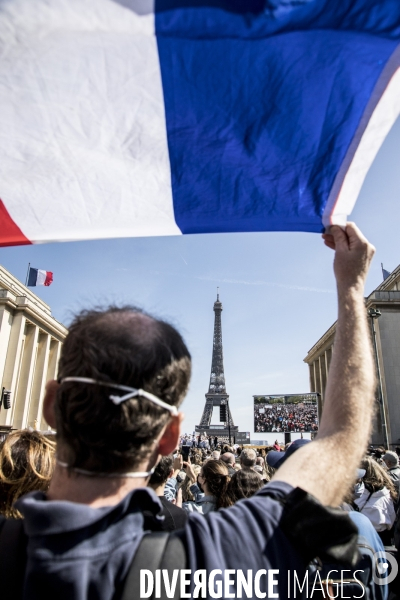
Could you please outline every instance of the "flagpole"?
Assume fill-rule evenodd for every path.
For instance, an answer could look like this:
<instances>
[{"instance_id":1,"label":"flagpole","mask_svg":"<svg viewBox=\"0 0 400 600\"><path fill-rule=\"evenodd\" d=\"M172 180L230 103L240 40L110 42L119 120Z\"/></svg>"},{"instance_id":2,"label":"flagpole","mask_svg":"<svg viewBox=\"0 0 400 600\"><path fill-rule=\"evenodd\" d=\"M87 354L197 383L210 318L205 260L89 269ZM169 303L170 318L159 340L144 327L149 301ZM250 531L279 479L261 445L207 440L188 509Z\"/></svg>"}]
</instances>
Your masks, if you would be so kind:
<instances>
[{"instance_id":1,"label":"flagpole","mask_svg":"<svg viewBox=\"0 0 400 600\"><path fill-rule=\"evenodd\" d=\"M25 286L27 286L28 282L30 268L30 264L32 263L28 263L28 268L26 278Z\"/></svg>"}]
</instances>

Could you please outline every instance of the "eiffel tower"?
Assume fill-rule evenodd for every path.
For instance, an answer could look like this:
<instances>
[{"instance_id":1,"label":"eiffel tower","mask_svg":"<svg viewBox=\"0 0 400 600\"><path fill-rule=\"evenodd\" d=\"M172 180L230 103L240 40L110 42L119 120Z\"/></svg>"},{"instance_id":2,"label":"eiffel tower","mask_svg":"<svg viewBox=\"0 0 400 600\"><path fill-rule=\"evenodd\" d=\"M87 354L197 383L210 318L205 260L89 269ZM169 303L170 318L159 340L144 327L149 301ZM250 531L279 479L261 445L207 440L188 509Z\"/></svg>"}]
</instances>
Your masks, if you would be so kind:
<instances>
[{"instance_id":1,"label":"eiffel tower","mask_svg":"<svg viewBox=\"0 0 400 600\"><path fill-rule=\"evenodd\" d=\"M217 300L215 301L213 309L215 314L212 359L210 380L208 392L205 395L206 401L200 423L195 428L196 433L205 433L206 435L229 441L230 436L232 441L238 433L238 427L234 425L231 413L229 407L229 394L227 394L225 381L223 359L222 331L221 322L222 304L219 299L219 294L217 291ZM214 407L223 405L226 404L226 413L227 419L225 423L216 425L211 424Z\"/></svg>"}]
</instances>

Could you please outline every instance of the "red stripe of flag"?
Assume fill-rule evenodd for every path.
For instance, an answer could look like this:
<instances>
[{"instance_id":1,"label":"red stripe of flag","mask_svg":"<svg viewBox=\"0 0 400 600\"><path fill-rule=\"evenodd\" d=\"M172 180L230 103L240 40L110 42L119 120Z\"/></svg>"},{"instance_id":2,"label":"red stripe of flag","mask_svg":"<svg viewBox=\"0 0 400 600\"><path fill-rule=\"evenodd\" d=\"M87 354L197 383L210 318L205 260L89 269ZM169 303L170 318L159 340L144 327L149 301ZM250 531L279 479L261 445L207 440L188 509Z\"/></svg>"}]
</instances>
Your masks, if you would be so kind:
<instances>
[{"instance_id":1,"label":"red stripe of flag","mask_svg":"<svg viewBox=\"0 0 400 600\"><path fill-rule=\"evenodd\" d=\"M10 216L4 204L0 198L0 246L27 245L31 243L25 236Z\"/></svg>"},{"instance_id":2,"label":"red stripe of flag","mask_svg":"<svg viewBox=\"0 0 400 600\"><path fill-rule=\"evenodd\" d=\"M53 281L53 272L46 272L46 278L44 284L44 286L49 286Z\"/></svg>"}]
</instances>

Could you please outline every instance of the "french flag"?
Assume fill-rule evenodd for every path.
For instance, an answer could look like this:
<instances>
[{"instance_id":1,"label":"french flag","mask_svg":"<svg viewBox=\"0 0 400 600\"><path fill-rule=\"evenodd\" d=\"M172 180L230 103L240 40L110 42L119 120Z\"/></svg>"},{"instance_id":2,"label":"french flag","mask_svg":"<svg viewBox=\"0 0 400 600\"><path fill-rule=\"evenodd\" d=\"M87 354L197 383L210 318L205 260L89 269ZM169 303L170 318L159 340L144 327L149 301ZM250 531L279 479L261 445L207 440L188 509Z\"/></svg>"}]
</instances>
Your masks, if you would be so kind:
<instances>
[{"instance_id":1,"label":"french flag","mask_svg":"<svg viewBox=\"0 0 400 600\"><path fill-rule=\"evenodd\" d=\"M53 281L53 273L44 270L32 268L30 266L28 277L27 286L33 287L36 286L50 286Z\"/></svg>"},{"instance_id":2,"label":"french flag","mask_svg":"<svg viewBox=\"0 0 400 600\"><path fill-rule=\"evenodd\" d=\"M332 224L344 224L354 205L366 175L384 139L400 113L400 0L185 0L8 0L0 5L0 246L98 238L248 231L297 231L320 232Z\"/></svg>"}]
</instances>

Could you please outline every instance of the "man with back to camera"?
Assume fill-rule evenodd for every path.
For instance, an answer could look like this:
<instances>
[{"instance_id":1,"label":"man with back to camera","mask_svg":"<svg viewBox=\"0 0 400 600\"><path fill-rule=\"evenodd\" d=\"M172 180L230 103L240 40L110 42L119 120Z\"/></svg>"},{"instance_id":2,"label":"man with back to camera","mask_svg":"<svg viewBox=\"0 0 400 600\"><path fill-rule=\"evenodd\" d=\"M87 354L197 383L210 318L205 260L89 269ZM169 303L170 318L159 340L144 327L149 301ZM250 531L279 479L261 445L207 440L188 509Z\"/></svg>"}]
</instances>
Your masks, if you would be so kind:
<instances>
[{"instance_id":1,"label":"man with back to camera","mask_svg":"<svg viewBox=\"0 0 400 600\"><path fill-rule=\"evenodd\" d=\"M220 457L221 460L226 464L228 468L229 474L232 477L235 473L236 472L234 468L235 462L235 456L233 453L229 452L224 452Z\"/></svg>"},{"instance_id":2,"label":"man with back to camera","mask_svg":"<svg viewBox=\"0 0 400 600\"><path fill-rule=\"evenodd\" d=\"M257 457L257 454L255 450L247 448L243 449L240 455L239 461L242 469L249 469L255 466Z\"/></svg>"},{"instance_id":3,"label":"man with back to camera","mask_svg":"<svg viewBox=\"0 0 400 600\"><path fill-rule=\"evenodd\" d=\"M399 459L397 453L392 451L388 451L383 455L382 459L387 469L389 475L393 481L395 483L400 481L400 472ZM398 489L398 484L397 487Z\"/></svg>"},{"instance_id":4,"label":"man with back to camera","mask_svg":"<svg viewBox=\"0 0 400 600\"><path fill-rule=\"evenodd\" d=\"M57 430L57 463L48 494L37 492L18 501L28 539L24 597L33 600L56 596L58 600L93 598L110 600L121 587L143 535L143 508L150 509L157 515L161 506L154 492L145 486L160 457L168 455L176 448L183 416L177 408L184 398L189 384L191 366L190 355L179 333L169 325L131 307L105 311L88 311L76 316L65 341L59 367L59 380L47 383L44 410L46 421ZM244 500L229 509L212 513L207 517L190 515L182 539L186 548L189 569L243 569L297 570L299 578L306 568L303 559L281 529L282 502L297 485L312 494L324 505L339 505L351 482L348 475L357 468L369 437L375 383L373 362L363 296L364 284L374 250L354 224L348 224L345 231L336 226L323 237L327 246L335 250L334 269L337 282L339 309L334 350L326 391L324 408L317 440L301 448L283 464L271 482L250 499ZM282 576L275 589L281 598L287 597L287 582ZM260 584L263 591L267 591L267 579L263 577ZM335 469L331 470L332 456L335 460Z\"/></svg>"}]
</instances>

